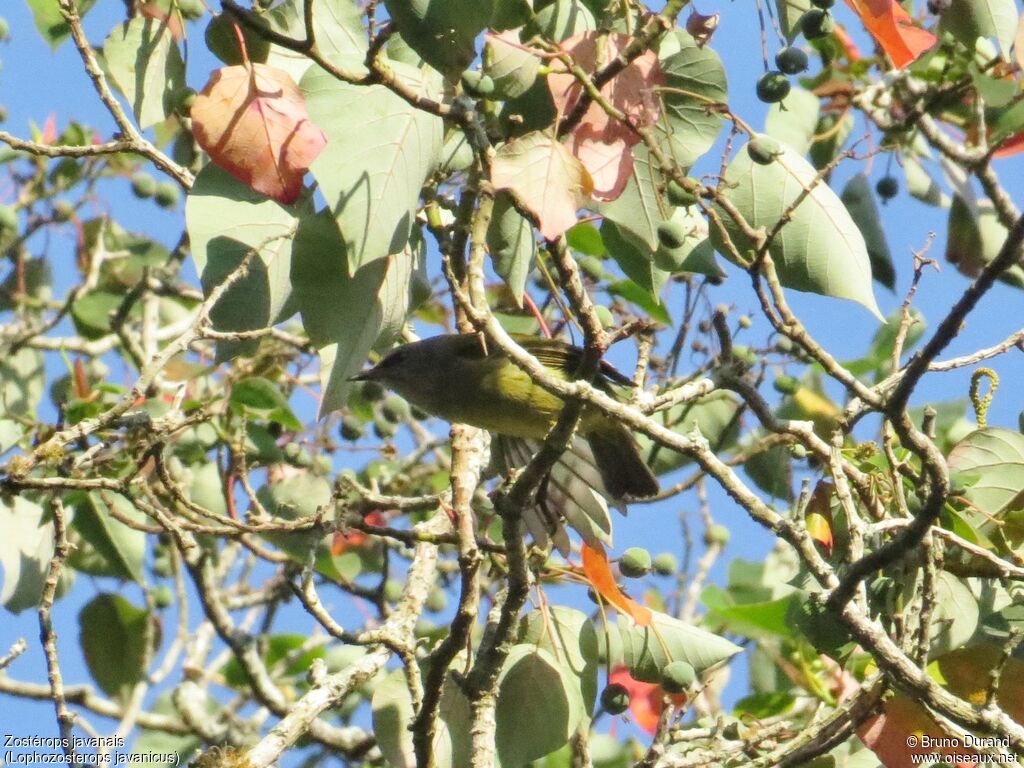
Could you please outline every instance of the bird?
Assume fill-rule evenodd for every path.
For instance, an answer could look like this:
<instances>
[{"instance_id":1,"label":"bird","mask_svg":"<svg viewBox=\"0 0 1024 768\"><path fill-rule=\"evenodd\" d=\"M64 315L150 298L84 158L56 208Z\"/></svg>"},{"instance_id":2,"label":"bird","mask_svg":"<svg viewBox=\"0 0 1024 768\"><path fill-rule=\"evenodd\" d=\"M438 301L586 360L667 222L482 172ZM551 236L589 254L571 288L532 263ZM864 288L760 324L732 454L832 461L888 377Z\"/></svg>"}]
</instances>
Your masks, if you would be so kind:
<instances>
[{"instance_id":1,"label":"bird","mask_svg":"<svg viewBox=\"0 0 1024 768\"><path fill-rule=\"evenodd\" d=\"M486 344L478 334L444 334L392 348L376 365L352 377L354 381L374 381L394 391L425 412L453 423L461 423L487 430L498 438L499 463L506 469L524 465L555 424L566 402L539 385L500 348ZM643 459L634 438L623 424L594 406L586 404L581 409L576 436L542 485L534 514L524 518L534 539L543 544L550 535L561 551L568 542L554 517L561 516L588 541L610 539L606 500L620 506L629 498L646 498L659 493L658 481ZM513 339L558 378L567 381L574 379L585 351L562 340L514 334ZM603 360L591 383L600 390L614 396L616 386L631 387L633 382Z\"/></svg>"}]
</instances>

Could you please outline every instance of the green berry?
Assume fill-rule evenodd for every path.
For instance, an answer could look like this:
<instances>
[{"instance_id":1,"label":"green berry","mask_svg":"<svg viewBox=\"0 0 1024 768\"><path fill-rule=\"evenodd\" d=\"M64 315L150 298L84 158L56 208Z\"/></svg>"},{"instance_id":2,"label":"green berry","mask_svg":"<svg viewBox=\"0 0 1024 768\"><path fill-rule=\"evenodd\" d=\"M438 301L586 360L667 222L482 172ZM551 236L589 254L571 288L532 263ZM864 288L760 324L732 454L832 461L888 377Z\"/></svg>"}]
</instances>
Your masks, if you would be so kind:
<instances>
[{"instance_id":1,"label":"green berry","mask_svg":"<svg viewBox=\"0 0 1024 768\"><path fill-rule=\"evenodd\" d=\"M188 116L195 101L198 95L194 89L189 87L183 87L174 92L172 99L173 109L176 114L183 116Z\"/></svg>"},{"instance_id":2,"label":"green berry","mask_svg":"<svg viewBox=\"0 0 1024 768\"><path fill-rule=\"evenodd\" d=\"M794 458L800 460L805 459L808 455L808 450L803 444L796 443L789 446L789 452Z\"/></svg>"},{"instance_id":3,"label":"green berry","mask_svg":"<svg viewBox=\"0 0 1024 768\"><path fill-rule=\"evenodd\" d=\"M443 589L439 588L434 588L428 596L425 602L425 606L427 610L436 613L443 611L447 604L447 596Z\"/></svg>"},{"instance_id":4,"label":"green berry","mask_svg":"<svg viewBox=\"0 0 1024 768\"><path fill-rule=\"evenodd\" d=\"M683 693L691 687L696 679L696 671L690 663L681 660L672 662L663 669L661 679L661 687L667 692L673 694Z\"/></svg>"},{"instance_id":5,"label":"green berry","mask_svg":"<svg viewBox=\"0 0 1024 768\"><path fill-rule=\"evenodd\" d=\"M173 569L169 551L165 548L157 548L155 552L154 559L151 568L152 573L156 576L162 578L170 577L173 573Z\"/></svg>"},{"instance_id":6,"label":"green berry","mask_svg":"<svg viewBox=\"0 0 1024 768\"><path fill-rule=\"evenodd\" d=\"M179 188L174 182L165 181L157 184L154 195L154 199L158 206L162 208L168 209L177 205L180 195Z\"/></svg>"},{"instance_id":7,"label":"green berry","mask_svg":"<svg viewBox=\"0 0 1024 768\"><path fill-rule=\"evenodd\" d=\"M811 4L816 8L823 10L828 10L835 4L835 0L811 0Z\"/></svg>"},{"instance_id":8,"label":"green berry","mask_svg":"<svg viewBox=\"0 0 1024 768\"><path fill-rule=\"evenodd\" d=\"M678 562L676 556L669 552L663 552L654 557L652 564L654 572L662 576L670 576L674 574L678 567Z\"/></svg>"},{"instance_id":9,"label":"green berry","mask_svg":"<svg viewBox=\"0 0 1024 768\"><path fill-rule=\"evenodd\" d=\"M151 589L151 595L155 606L159 609L165 609L173 603L173 594L170 588L165 585L157 585Z\"/></svg>"},{"instance_id":10,"label":"green berry","mask_svg":"<svg viewBox=\"0 0 1024 768\"><path fill-rule=\"evenodd\" d=\"M346 414L341 419L339 426L339 434L342 439L351 442L358 440L364 433L363 421L352 415Z\"/></svg>"},{"instance_id":11,"label":"green berry","mask_svg":"<svg viewBox=\"0 0 1024 768\"><path fill-rule=\"evenodd\" d=\"M1020 432L1024 433L1024 409L1018 415L1018 427Z\"/></svg>"},{"instance_id":12,"label":"green berry","mask_svg":"<svg viewBox=\"0 0 1024 768\"><path fill-rule=\"evenodd\" d=\"M53 205L53 212L55 220L61 222L67 221L73 218L75 211L74 206L66 200L58 200Z\"/></svg>"},{"instance_id":13,"label":"green berry","mask_svg":"<svg viewBox=\"0 0 1024 768\"><path fill-rule=\"evenodd\" d=\"M462 83L466 90L476 95L483 96L489 96L494 92L495 86L494 81L492 77L476 70L468 70L462 74Z\"/></svg>"},{"instance_id":14,"label":"green berry","mask_svg":"<svg viewBox=\"0 0 1024 768\"><path fill-rule=\"evenodd\" d=\"M401 397L397 395L388 395L381 405L381 415L387 420L395 424L401 423L411 418L411 410L409 404Z\"/></svg>"},{"instance_id":15,"label":"green berry","mask_svg":"<svg viewBox=\"0 0 1024 768\"><path fill-rule=\"evenodd\" d=\"M756 93L759 100L766 103L776 103L781 101L790 93L791 85L786 75L777 70L773 70L766 73L758 80L756 88Z\"/></svg>"},{"instance_id":16,"label":"green berry","mask_svg":"<svg viewBox=\"0 0 1024 768\"><path fill-rule=\"evenodd\" d=\"M6 41L9 37L9 25L5 18L0 17L0 41Z\"/></svg>"},{"instance_id":17,"label":"green berry","mask_svg":"<svg viewBox=\"0 0 1024 768\"><path fill-rule=\"evenodd\" d=\"M722 525L713 525L706 530L704 539L706 545L716 545L722 547L726 546L730 540L731 534L729 529Z\"/></svg>"},{"instance_id":18,"label":"green berry","mask_svg":"<svg viewBox=\"0 0 1024 768\"><path fill-rule=\"evenodd\" d=\"M614 318L610 310L603 305L598 304L594 306L595 314L604 328L611 328L614 324Z\"/></svg>"},{"instance_id":19,"label":"green berry","mask_svg":"<svg viewBox=\"0 0 1024 768\"><path fill-rule=\"evenodd\" d=\"M672 273L678 272L682 270L689 252L683 248L673 248L659 247L655 252L653 260L656 267L661 270Z\"/></svg>"},{"instance_id":20,"label":"green berry","mask_svg":"<svg viewBox=\"0 0 1024 768\"><path fill-rule=\"evenodd\" d=\"M808 41L822 38L832 34L835 25L832 15L828 12L819 8L811 8L801 16L799 23L802 34Z\"/></svg>"},{"instance_id":21,"label":"green berry","mask_svg":"<svg viewBox=\"0 0 1024 768\"><path fill-rule=\"evenodd\" d=\"M206 7L202 0L177 0L177 6L183 17L188 20L194 20L202 17L206 11Z\"/></svg>"},{"instance_id":22,"label":"green berry","mask_svg":"<svg viewBox=\"0 0 1024 768\"><path fill-rule=\"evenodd\" d=\"M630 578L639 578L649 573L652 567L652 562L650 554L646 549L639 547L631 547L625 551L619 561L619 569L623 576Z\"/></svg>"},{"instance_id":23,"label":"green berry","mask_svg":"<svg viewBox=\"0 0 1024 768\"><path fill-rule=\"evenodd\" d=\"M383 417L376 417L373 422L373 429L374 433L379 439L386 440L394 437L397 431L397 425Z\"/></svg>"},{"instance_id":24,"label":"green berry","mask_svg":"<svg viewBox=\"0 0 1024 768\"><path fill-rule=\"evenodd\" d=\"M616 683L612 683L605 687L602 692L600 698L601 707L607 712L612 715L618 715L623 713L629 708L630 702L630 696L628 691L623 685Z\"/></svg>"},{"instance_id":25,"label":"green berry","mask_svg":"<svg viewBox=\"0 0 1024 768\"><path fill-rule=\"evenodd\" d=\"M679 207L687 207L692 205L697 201L697 196L675 180L671 180L668 185L666 191L668 200L671 205ZM695 184L700 183L693 179L688 179Z\"/></svg>"},{"instance_id":26,"label":"green berry","mask_svg":"<svg viewBox=\"0 0 1024 768\"><path fill-rule=\"evenodd\" d=\"M887 175L879 180L876 185L876 191L882 201L885 202L895 197L899 192L900 187L897 179Z\"/></svg>"},{"instance_id":27,"label":"green berry","mask_svg":"<svg viewBox=\"0 0 1024 768\"><path fill-rule=\"evenodd\" d=\"M679 222L668 220L660 223L657 228L657 236L660 244L667 249L676 249L682 246L689 232Z\"/></svg>"},{"instance_id":28,"label":"green berry","mask_svg":"<svg viewBox=\"0 0 1024 768\"><path fill-rule=\"evenodd\" d=\"M794 342L787 336L780 336L776 342L775 346L778 351L785 354L793 352L795 348Z\"/></svg>"},{"instance_id":29,"label":"green berry","mask_svg":"<svg viewBox=\"0 0 1024 768\"><path fill-rule=\"evenodd\" d=\"M800 385L798 381L791 376L785 375L779 375L774 381L774 387L776 391L782 394L792 395L799 389Z\"/></svg>"},{"instance_id":30,"label":"green berry","mask_svg":"<svg viewBox=\"0 0 1024 768\"><path fill-rule=\"evenodd\" d=\"M775 62L778 69L782 72L788 75L794 75L803 72L808 68L809 62L807 54L801 49L793 47L784 47L775 55Z\"/></svg>"},{"instance_id":31,"label":"green berry","mask_svg":"<svg viewBox=\"0 0 1024 768\"><path fill-rule=\"evenodd\" d=\"M744 329L748 329L752 327L753 323L752 317L748 315L744 315L739 318L738 323L739 326Z\"/></svg>"},{"instance_id":32,"label":"green berry","mask_svg":"<svg viewBox=\"0 0 1024 768\"><path fill-rule=\"evenodd\" d=\"M756 353L748 347L743 345L734 345L732 349L733 357L748 367L752 367L757 364L758 357Z\"/></svg>"},{"instance_id":33,"label":"green berry","mask_svg":"<svg viewBox=\"0 0 1024 768\"><path fill-rule=\"evenodd\" d=\"M752 161L761 165L767 165L773 162L778 155L782 152L781 146L777 140L772 137L762 134L758 134L747 143L746 150Z\"/></svg>"},{"instance_id":34,"label":"green berry","mask_svg":"<svg viewBox=\"0 0 1024 768\"><path fill-rule=\"evenodd\" d=\"M12 206L0 205L0 232L13 232L17 230L18 226L18 220L17 211Z\"/></svg>"},{"instance_id":35,"label":"green berry","mask_svg":"<svg viewBox=\"0 0 1024 768\"><path fill-rule=\"evenodd\" d=\"M371 381L365 381L362 386L362 396L368 401L372 402L380 400L384 397L385 391L382 385L377 382Z\"/></svg>"},{"instance_id":36,"label":"green berry","mask_svg":"<svg viewBox=\"0 0 1024 768\"><path fill-rule=\"evenodd\" d=\"M132 192L138 199L145 199L153 196L156 190L157 184L156 180L150 175L144 172L140 172L133 175L131 179L131 186Z\"/></svg>"},{"instance_id":37,"label":"green berry","mask_svg":"<svg viewBox=\"0 0 1024 768\"><path fill-rule=\"evenodd\" d=\"M397 603L401 599L403 591L403 586L401 582L397 580L389 579L384 583L382 591L383 597L386 602L393 604Z\"/></svg>"}]
</instances>

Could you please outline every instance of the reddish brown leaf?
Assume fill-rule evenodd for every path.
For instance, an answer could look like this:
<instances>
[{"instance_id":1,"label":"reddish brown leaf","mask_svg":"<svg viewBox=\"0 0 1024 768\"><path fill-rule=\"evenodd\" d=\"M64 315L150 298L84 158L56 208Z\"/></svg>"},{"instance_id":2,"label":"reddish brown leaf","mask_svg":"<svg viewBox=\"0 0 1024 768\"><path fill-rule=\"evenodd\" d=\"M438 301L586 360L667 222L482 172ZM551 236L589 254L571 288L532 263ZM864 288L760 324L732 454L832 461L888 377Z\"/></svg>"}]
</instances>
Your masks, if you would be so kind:
<instances>
[{"instance_id":1,"label":"reddish brown leaf","mask_svg":"<svg viewBox=\"0 0 1024 768\"><path fill-rule=\"evenodd\" d=\"M660 66L654 52L647 52L632 62L601 88L600 93L605 101L624 115L625 121L615 120L598 103L591 103L583 117L570 134L568 141L573 153L583 164L594 180L594 196L604 200L614 200L621 194L632 170L632 157L630 149L641 139L632 126L648 125L658 118L658 103L654 95L656 86L664 82ZM587 32L564 41L561 46L572 58L575 64L588 74L592 74L614 59L631 38L619 33L608 35L596 32ZM548 82L556 108L562 114L572 111L583 93L583 87L574 74L558 60L553 60Z\"/></svg>"},{"instance_id":2,"label":"reddish brown leaf","mask_svg":"<svg viewBox=\"0 0 1024 768\"><path fill-rule=\"evenodd\" d=\"M633 61L601 88L600 94L609 104L639 125L652 124L657 118L659 112L653 89L664 81L656 55L649 50ZM613 60L632 38L628 35L620 33L607 34L591 31L567 39L561 43L562 49L571 56L575 64L588 74L592 74ZM548 82L556 108L562 114L570 113L584 91L575 75L556 59L551 62L552 71L548 76ZM611 118L599 104L591 103L581 122L610 140L614 137L622 137L631 147L640 140L635 131Z\"/></svg>"},{"instance_id":3,"label":"reddish brown leaf","mask_svg":"<svg viewBox=\"0 0 1024 768\"><path fill-rule=\"evenodd\" d=\"M965 747L937 747L929 740L940 740L950 738L921 704L900 693L884 704L882 713L866 721L858 730L858 736L873 751L885 768L905 768L915 764L913 757L942 753L953 767L977 765L977 752ZM933 761L926 760L921 764L927 764Z\"/></svg>"},{"instance_id":4,"label":"reddish brown leaf","mask_svg":"<svg viewBox=\"0 0 1024 768\"><path fill-rule=\"evenodd\" d=\"M590 174L593 181L593 197L608 201L616 199L622 194L631 176L633 168L633 157L629 146L624 139L619 138L607 143L600 134L596 134L589 125L581 125L574 130L570 138L570 147L572 152L580 161Z\"/></svg>"},{"instance_id":5,"label":"reddish brown leaf","mask_svg":"<svg viewBox=\"0 0 1024 768\"><path fill-rule=\"evenodd\" d=\"M552 239L559 236L576 223L576 211L586 202L593 190L593 182L586 168L566 147L548 135L538 131L533 132L509 142L497 150L492 166L492 183L497 190L508 189L535 215L541 232L545 238Z\"/></svg>"},{"instance_id":6,"label":"reddish brown leaf","mask_svg":"<svg viewBox=\"0 0 1024 768\"><path fill-rule=\"evenodd\" d=\"M1024 132L1013 135L1005 139L1000 143L999 147L993 154L994 157L1002 158L1014 155L1024 151Z\"/></svg>"},{"instance_id":7,"label":"reddish brown leaf","mask_svg":"<svg viewBox=\"0 0 1024 768\"><path fill-rule=\"evenodd\" d=\"M149 0L138 5L139 12L145 17L164 23L175 42L180 42L184 36L181 13L175 9L171 9L165 0Z\"/></svg>"},{"instance_id":8,"label":"reddish brown leaf","mask_svg":"<svg viewBox=\"0 0 1024 768\"><path fill-rule=\"evenodd\" d=\"M592 545L585 542L582 546L582 564L585 577L597 593L612 606L631 617L640 626L649 626L653 618L652 611L624 594L616 582L603 546L599 542Z\"/></svg>"},{"instance_id":9,"label":"reddish brown leaf","mask_svg":"<svg viewBox=\"0 0 1024 768\"><path fill-rule=\"evenodd\" d=\"M660 686L635 680L625 666L618 666L608 675L608 683L622 685L630 695L630 712L636 725L649 734L654 734L664 706L665 692ZM677 694L670 697L671 701L677 706L684 704L687 698L686 694Z\"/></svg>"},{"instance_id":10,"label":"reddish brown leaf","mask_svg":"<svg viewBox=\"0 0 1024 768\"><path fill-rule=\"evenodd\" d=\"M324 133L309 121L303 95L287 72L262 64L227 66L215 71L191 108L194 136L213 161L253 189L283 204L292 204L301 192L303 175L326 144Z\"/></svg>"},{"instance_id":11,"label":"reddish brown leaf","mask_svg":"<svg viewBox=\"0 0 1024 768\"><path fill-rule=\"evenodd\" d=\"M896 0L845 0L848 4L861 19L867 30L890 58L896 68L902 68L935 45L937 38L930 32L914 25L912 19Z\"/></svg>"}]
</instances>

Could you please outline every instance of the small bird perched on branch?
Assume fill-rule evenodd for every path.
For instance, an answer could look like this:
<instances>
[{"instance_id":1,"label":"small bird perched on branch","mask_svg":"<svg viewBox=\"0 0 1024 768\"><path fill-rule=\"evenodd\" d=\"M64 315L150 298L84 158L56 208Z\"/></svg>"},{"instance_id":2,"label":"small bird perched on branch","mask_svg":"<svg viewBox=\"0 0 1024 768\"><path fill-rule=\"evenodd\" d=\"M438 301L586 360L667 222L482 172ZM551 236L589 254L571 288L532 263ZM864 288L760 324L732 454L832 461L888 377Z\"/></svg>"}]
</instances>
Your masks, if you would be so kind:
<instances>
[{"instance_id":1,"label":"small bird perched on branch","mask_svg":"<svg viewBox=\"0 0 1024 768\"><path fill-rule=\"evenodd\" d=\"M376 365L352 378L357 381L375 381L395 391L423 411L446 420L475 426L497 435L505 464L521 467L555 424L565 402L536 383L499 348L487 348L476 334L438 336L395 348ZM549 506L554 506L586 540L607 539L606 525L596 519L597 509L587 509L591 500L580 500L580 490L598 491L613 502L652 496L658 492L658 482L642 458L632 435L621 423L593 406L584 405L579 418L577 436L567 451L567 460L556 466L547 480L546 497L537 505L545 519L524 518L538 543L546 543L545 532L553 536L560 550L567 543L562 532L553 529ZM567 381L576 377L584 350L559 340L519 336L514 339L552 374ZM632 382L604 361L592 383L606 393L613 394L613 385L632 386Z\"/></svg>"}]
</instances>

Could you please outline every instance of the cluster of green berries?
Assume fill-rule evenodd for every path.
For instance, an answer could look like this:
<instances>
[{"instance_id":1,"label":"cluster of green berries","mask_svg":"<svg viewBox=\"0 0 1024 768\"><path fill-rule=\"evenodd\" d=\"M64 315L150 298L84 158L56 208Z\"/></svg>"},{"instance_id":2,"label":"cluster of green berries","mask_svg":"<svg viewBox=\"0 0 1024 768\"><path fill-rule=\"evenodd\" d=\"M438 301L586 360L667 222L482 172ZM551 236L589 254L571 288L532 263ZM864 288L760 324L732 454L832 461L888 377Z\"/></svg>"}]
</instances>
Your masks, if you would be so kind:
<instances>
[{"instance_id":1,"label":"cluster of green berries","mask_svg":"<svg viewBox=\"0 0 1024 768\"><path fill-rule=\"evenodd\" d=\"M800 74L808 68L808 56L803 50L790 46L781 49L775 57L776 69L766 72L757 82L756 91L758 98L765 103L777 103L785 99L792 88L788 76ZM811 0L813 7L803 14L799 21L800 30L804 38L809 41L824 38L834 31L834 20L829 10L836 0Z\"/></svg>"}]
</instances>

